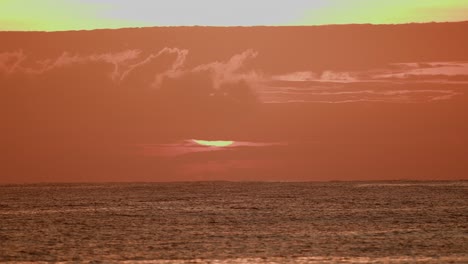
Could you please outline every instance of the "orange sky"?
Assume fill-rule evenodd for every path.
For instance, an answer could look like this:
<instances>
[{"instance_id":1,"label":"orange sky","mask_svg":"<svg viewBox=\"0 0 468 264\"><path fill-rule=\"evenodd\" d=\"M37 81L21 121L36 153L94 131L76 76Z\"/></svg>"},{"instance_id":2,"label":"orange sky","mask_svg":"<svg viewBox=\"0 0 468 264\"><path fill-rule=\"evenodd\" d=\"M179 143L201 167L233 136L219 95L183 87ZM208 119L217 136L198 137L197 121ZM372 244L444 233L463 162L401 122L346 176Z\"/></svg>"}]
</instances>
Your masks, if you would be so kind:
<instances>
[{"instance_id":1,"label":"orange sky","mask_svg":"<svg viewBox=\"0 0 468 264\"><path fill-rule=\"evenodd\" d=\"M194 27L109 30L83 32L29 33L0 32L0 106L1 130L0 183L47 182L215 180L261 180L302 181L309 180L468 179L468 112L466 90L468 83L467 23L452 23L388 26L356 25L352 26L217 28ZM197 144L193 139L233 141L223 148Z\"/></svg>"}]
</instances>

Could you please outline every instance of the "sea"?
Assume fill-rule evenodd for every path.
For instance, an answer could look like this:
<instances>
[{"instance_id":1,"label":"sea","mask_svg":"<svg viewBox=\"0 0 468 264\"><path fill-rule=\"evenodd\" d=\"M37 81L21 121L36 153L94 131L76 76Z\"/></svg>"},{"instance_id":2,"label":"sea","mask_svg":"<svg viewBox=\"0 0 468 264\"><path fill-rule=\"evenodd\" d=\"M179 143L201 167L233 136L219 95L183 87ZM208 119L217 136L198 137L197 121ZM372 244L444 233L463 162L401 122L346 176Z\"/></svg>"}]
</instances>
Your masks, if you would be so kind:
<instances>
[{"instance_id":1,"label":"sea","mask_svg":"<svg viewBox=\"0 0 468 264\"><path fill-rule=\"evenodd\" d=\"M5 263L379 263L468 263L468 181L438 181L434 182L391 181L389 182L196 182L174 183L125 183L0 185L0 262Z\"/></svg>"}]
</instances>

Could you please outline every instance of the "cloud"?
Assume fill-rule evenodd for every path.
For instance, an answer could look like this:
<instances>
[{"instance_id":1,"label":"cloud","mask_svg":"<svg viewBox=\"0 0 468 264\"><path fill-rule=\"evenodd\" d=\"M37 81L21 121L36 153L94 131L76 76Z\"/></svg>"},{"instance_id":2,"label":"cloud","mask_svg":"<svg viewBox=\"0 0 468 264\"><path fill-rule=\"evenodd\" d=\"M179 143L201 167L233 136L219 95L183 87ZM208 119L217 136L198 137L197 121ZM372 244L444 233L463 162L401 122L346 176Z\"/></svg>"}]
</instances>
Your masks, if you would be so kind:
<instances>
[{"instance_id":1,"label":"cloud","mask_svg":"<svg viewBox=\"0 0 468 264\"><path fill-rule=\"evenodd\" d=\"M151 86L155 88L175 106L185 106L182 108L198 111L217 105L216 108L230 111L232 116L237 116L244 111L250 111L258 102L257 95L254 89L255 84L260 81L262 77L256 72L252 70L246 70L248 61L254 59L258 53L250 49L241 53L236 54L226 61L217 61L189 68L185 64L187 53L180 52L170 68L157 75ZM213 115L213 112L209 113L206 112L199 115Z\"/></svg>"},{"instance_id":2,"label":"cloud","mask_svg":"<svg viewBox=\"0 0 468 264\"><path fill-rule=\"evenodd\" d=\"M240 71L246 64L248 60L254 59L259 54L251 49L249 49L241 53L233 56L227 61L223 62L214 62L197 66L192 69L182 69L185 62L187 53L183 53L178 56L171 68L157 76L156 80L153 84L154 87L160 87L162 82L166 78L178 78L184 75L209 73L212 76L213 86L215 90L219 90L223 84L230 83L236 83L242 81L246 81L248 82L260 79L259 75L255 71L243 72Z\"/></svg>"},{"instance_id":3,"label":"cloud","mask_svg":"<svg viewBox=\"0 0 468 264\"><path fill-rule=\"evenodd\" d=\"M0 71L9 74L19 73L28 74L43 74L58 68L61 68L78 64L82 64L98 62L104 62L113 65L114 69L110 76L114 80L118 80L121 75L122 67L124 67L130 62L136 59L140 56L141 51L137 50L127 50L121 52L97 54L81 56L77 54L73 55L68 52L64 52L59 57L52 59L39 60L32 62L27 61L28 57L21 51L0 53Z\"/></svg>"},{"instance_id":4,"label":"cloud","mask_svg":"<svg viewBox=\"0 0 468 264\"><path fill-rule=\"evenodd\" d=\"M246 73L241 73L240 69L246 65L247 61L256 58L259 53L251 49L249 49L239 54L237 54L232 57L226 62L215 62L208 64L199 66L194 69L194 71L211 71L214 76L214 82L215 88L219 88L223 82L236 82L240 80L257 80L257 74L253 71Z\"/></svg>"},{"instance_id":5,"label":"cloud","mask_svg":"<svg viewBox=\"0 0 468 264\"><path fill-rule=\"evenodd\" d=\"M280 75L274 75L269 78L273 81L298 82L318 82L341 83L370 82L382 82L394 80L408 80L423 81L425 78L433 81L433 76L437 77L442 84L444 81L456 76L468 76L468 62L430 62L422 63L414 62L412 63L396 63L390 64L387 68L358 71L351 72L347 71L336 71L328 70L321 72L304 71L291 73Z\"/></svg>"},{"instance_id":6,"label":"cloud","mask_svg":"<svg viewBox=\"0 0 468 264\"><path fill-rule=\"evenodd\" d=\"M173 48L166 47L155 53L152 53L142 56L142 51L138 50L125 50L120 52L86 55L72 54L68 52L63 52L59 57L33 61L28 61L28 57L21 51L8 52L0 53L0 72L8 74L18 73L27 74L43 74L56 69L81 64L104 62L113 66L113 70L109 75L114 82L119 83L140 70L145 70L146 66L153 67L155 62L160 61L164 62L163 69L149 73L151 82L147 86L159 87L165 78L178 78L186 74L209 72L212 76L214 88L219 89L223 84L228 83L238 82L243 80L248 81L258 79L258 74L253 71L247 72L241 72L240 69L246 64L248 60L254 59L258 53L250 49L235 55L225 62L213 62L201 65L191 69L184 69L185 64L189 51L185 49ZM169 63L163 58L168 55L176 55Z\"/></svg>"},{"instance_id":7,"label":"cloud","mask_svg":"<svg viewBox=\"0 0 468 264\"><path fill-rule=\"evenodd\" d=\"M175 77L178 73L179 68L182 67L185 62L186 58L188 54L188 50L175 48L167 48L167 47L155 54L151 54L146 58L144 60L137 63L129 67L127 71L122 74L121 80L125 79L128 75L139 68L150 65L164 55L176 55L176 57L171 64L168 69L161 73L154 73L154 79L151 83L151 86L158 87L165 76Z\"/></svg>"},{"instance_id":8,"label":"cloud","mask_svg":"<svg viewBox=\"0 0 468 264\"><path fill-rule=\"evenodd\" d=\"M80 83L84 85L88 80L93 87L100 75L103 83L108 80L109 87L121 86L130 89L156 90L159 97L168 99L158 102L167 106L172 103L174 108L185 104L187 109L200 109L206 106L218 104L218 108L229 105L248 109L259 101L266 103L289 103L293 102L326 103L374 102L402 103L431 102L451 99L463 93L459 86L468 83L468 62L428 62L394 63L385 68L356 71L343 71L327 70L319 72L301 71L276 75L266 75L249 65L259 55L254 49L248 49L223 61L216 61L189 67L187 61L190 50L166 47L156 52L145 53L136 49L88 55L73 54L65 51L59 57L40 60L32 60L22 51L17 51L0 53L0 71L3 77L11 75L23 74L35 76L44 75L44 79L33 79L34 83L48 78L56 81L49 81L48 85L58 85L57 78L64 73L51 74L57 69L66 69L71 73L64 79L62 84L66 84L66 78L77 76L73 71L80 71ZM108 65L108 68L91 67L94 64ZM441 84L437 88L432 84ZM74 68L78 66L87 68Z\"/></svg>"},{"instance_id":9,"label":"cloud","mask_svg":"<svg viewBox=\"0 0 468 264\"><path fill-rule=\"evenodd\" d=\"M299 82L306 82L315 81L320 78L318 78L318 74L311 72L303 71L305 72L296 72L288 74L272 76L271 79L274 80L280 81Z\"/></svg>"},{"instance_id":10,"label":"cloud","mask_svg":"<svg viewBox=\"0 0 468 264\"><path fill-rule=\"evenodd\" d=\"M24 54L23 51L15 51L13 52L8 52L0 53L0 73L6 74L10 74L16 71L20 66L27 58Z\"/></svg>"},{"instance_id":11,"label":"cloud","mask_svg":"<svg viewBox=\"0 0 468 264\"><path fill-rule=\"evenodd\" d=\"M418 103L431 102L451 99L456 96L462 94L462 92L454 89L423 89L419 88L410 90L403 85L399 90L397 85L391 89L385 86L378 86L378 84L373 84L374 89L368 89L362 90L358 88L345 86L340 88L325 88L319 89L315 88L309 89L293 90L288 87L283 88L279 87L274 91L265 91L260 93L263 103L344 103L367 102L403 103Z\"/></svg>"},{"instance_id":12,"label":"cloud","mask_svg":"<svg viewBox=\"0 0 468 264\"><path fill-rule=\"evenodd\" d=\"M131 61L137 59L140 55L141 51L135 50L126 50L126 51L115 53L109 53L93 55L86 56L72 55L66 52L61 56L54 61L45 61L41 64L45 65L40 71L32 73L41 73L52 70L56 68L66 67L75 64L81 64L97 62L102 62L112 64L114 69L110 75L110 78L115 81L119 79L122 74L123 69Z\"/></svg>"},{"instance_id":13,"label":"cloud","mask_svg":"<svg viewBox=\"0 0 468 264\"><path fill-rule=\"evenodd\" d=\"M251 87L251 83L258 79L258 74L253 71L244 71L243 68L249 60L254 59L258 53L250 49L234 55L226 61L221 62L217 61L189 68L185 64L190 51L183 49L166 47L157 52L145 54L139 50L126 50L119 52L86 55L72 54L64 51L59 57L39 60L30 59L21 51L0 53L0 71L6 75L17 75L44 76L40 78L28 78L29 83L24 85L38 86L38 82L47 82L46 86L55 85L67 85L67 82L74 82L70 78L80 78L81 85L96 86L102 86L108 78L107 86L111 87L116 85L134 90L138 89L149 90L153 88L161 90L158 96L168 96L170 102L177 106L185 100L196 101L200 104L210 103L216 98L231 104L251 105L257 103L256 96ZM98 65L109 65L109 68L98 67ZM54 72L60 69L65 69L65 72ZM16 80L17 84L26 80ZM79 75L74 72L79 71Z\"/></svg>"},{"instance_id":14,"label":"cloud","mask_svg":"<svg viewBox=\"0 0 468 264\"><path fill-rule=\"evenodd\" d=\"M351 73L347 72L340 72L328 71L324 71L321 76L320 79L320 81L327 82L331 82L346 83L355 82L358 80L354 77L353 77Z\"/></svg>"},{"instance_id":15,"label":"cloud","mask_svg":"<svg viewBox=\"0 0 468 264\"><path fill-rule=\"evenodd\" d=\"M373 76L374 79L404 79L408 80L418 78L420 81L422 77L428 78L433 77L437 77L441 81L450 79L450 77L459 76L464 76L468 77L468 62L432 62L430 63L407 63L391 64L395 69Z\"/></svg>"},{"instance_id":16,"label":"cloud","mask_svg":"<svg viewBox=\"0 0 468 264\"><path fill-rule=\"evenodd\" d=\"M285 142L259 142L237 141L233 141L233 143L227 146L221 147L214 147L197 144L194 139L184 140L177 142L169 144L143 144L135 145L138 149L137 153L149 156L174 157L188 154L193 153L197 153L219 151L227 151L242 148L262 147L279 146L284 146L288 144Z\"/></svg>"},{"instance_id":17,"label":"cloud","mask_svg":"<svg viewBox=\"0 0 468 264\"><path fill-rule=\"evenodd\" d=\"M332 71L328 70L321 73L309 72L305 71L301 72L296 72L288 74L282 75L272 76L270 79L280 81L301 82L321 82L342 83L346 83L357 82L358 80L353 73L349 72L340 72Z\"/></svg>"},{"instance_id":18,"label":"cloud","mask_svg":"<svg viewBox=\"0 0 468 264\"><path fill-rule=\"evenodd\" d=\"M260 85L257 91L263 103L343 103L366 102L407 103L418 103L448 100L465 93L461 86L468 83L468 62L428 62L422 63L414 62L412 63L398 63L390 64L387 68L366 70L350 72L344 71L340 72L328 70L321 72L303 71L280 75L274 75ZM434 84L438 84L437 88Z\"/></svg>"},{"instance_id":19,"label":"cloud","mask_svg":"<svg viewBox=\"0 0 468 264\"><path fill-rule=\"evenodd\" d=\"M247 67L249 60L255 58L256 52L249 50L229 57L224 61L217 61L195 65L188 65L186 61L189 55L189 50L174 48L164 48L154 52L145 52L135 49L131 49L115 52L84 54L65 52L45 59L29 56L20 51L0 53L0 88L0 97L4 103L9 103L11 109L18 109L23 106L36 109L34 115L44 118L62 120L53 124L63 127L72 126L76 123L84 122L89 126L97 129L109 123L117 125L125 123L133 124L148 118L151 122L164 124L157 130L163 132L179 133L205 126L209 127L215 122L217 126L235 124L254 112L259 104L258 97L252 85L257 75ZM50 109L61 109L52 114ZM152 86L159 82L157 87Z\"/></svg>"}]
</instances>

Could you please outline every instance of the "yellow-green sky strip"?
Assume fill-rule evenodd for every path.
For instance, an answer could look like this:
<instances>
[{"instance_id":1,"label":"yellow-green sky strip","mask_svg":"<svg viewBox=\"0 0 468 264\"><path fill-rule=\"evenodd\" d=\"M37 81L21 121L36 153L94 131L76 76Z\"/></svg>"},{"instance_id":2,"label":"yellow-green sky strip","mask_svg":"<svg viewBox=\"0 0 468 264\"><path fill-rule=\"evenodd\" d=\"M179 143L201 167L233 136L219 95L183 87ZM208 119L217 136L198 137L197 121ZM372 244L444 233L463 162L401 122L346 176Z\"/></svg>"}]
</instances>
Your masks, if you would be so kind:
<instances>
[{"instance_id":1,"label":"yellow-green sky strip","mask_svg":"<svg viewBox=\"0 0 468 264\"><path fill-rule=\"evenodd\" d=\"M468 0L294 0L288 1L278 0L125 0L0 0L0 30L6 30L33 31L37 30L50 31L129 27L199 25L211 26L296 25L310 25L364 23L383 24L396 23L462 21L468 20Z\"/></svg>"},{"instance_id":2,"label":"yellow-green sky strip","mask_svg":"<svg viewBox=\"0 0 468 264\"><path fill-rule=\"evenodd\" d=\"M99 3L99 1L91 2L72 0L0 0L0 30L8 30L33 31L37 30L46 31L78 30L85 29L108 28L116 28L133 26L146 26L143 24L139 24L138 21L126 21L121 19L103 16L103 12L112 9L112 6L104 3Z\"/></svg>"},{"instance_id":3,"label":"yellow-green sky strip","mask_svg":"<svg viewBox=\"0 0 468 264\"><path fill-rule=\"evenodd\" d=\"M312 25L364 23L379 24L419 23L424 22L440 22L463 21L468 20L468 0L367 0L329 0L327 6L323 8L309 9L304 17L298 22L293 23Z\"/></svg>"}]
</instances>

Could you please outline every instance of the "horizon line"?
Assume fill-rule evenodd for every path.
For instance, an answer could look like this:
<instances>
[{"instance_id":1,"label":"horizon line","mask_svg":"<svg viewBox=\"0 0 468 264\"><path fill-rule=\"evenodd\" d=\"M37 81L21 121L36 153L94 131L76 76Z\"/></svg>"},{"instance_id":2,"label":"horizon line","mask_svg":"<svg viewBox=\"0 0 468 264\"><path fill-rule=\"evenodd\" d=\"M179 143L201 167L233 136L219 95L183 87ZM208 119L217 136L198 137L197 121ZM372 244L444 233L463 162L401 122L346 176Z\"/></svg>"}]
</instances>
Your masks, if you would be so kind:
<instances>
[{"instance_id":1,"label":"horizon line","mask_svg":"<svg viewBox=\"0 0 468 264\"><path fill-rule=\"evenodd\" d=\"M82 182L78 181L62 182L34 182L12 183L0 183L0 187L3 187L15 185L51 185L55 184L60 185L64 185L71 184L69 185L88 184L157 184L180 183L190 183L188 184L197 183L351 183L374 182L468 182L468 179L399 179L384 179L380 180L296 180L298 181L292 180L284 181L276 180L269 181L267 180L202 180L197 180L189 181L191 180L171 181L97 181L93 182L93 181Z\"/></svg>"}]
</instances>

